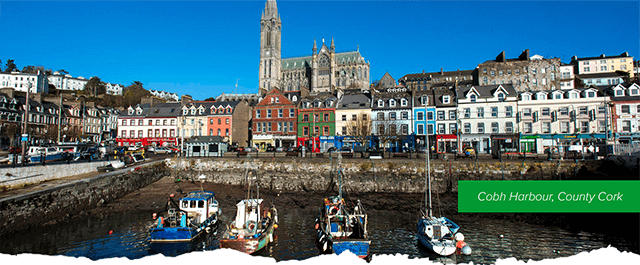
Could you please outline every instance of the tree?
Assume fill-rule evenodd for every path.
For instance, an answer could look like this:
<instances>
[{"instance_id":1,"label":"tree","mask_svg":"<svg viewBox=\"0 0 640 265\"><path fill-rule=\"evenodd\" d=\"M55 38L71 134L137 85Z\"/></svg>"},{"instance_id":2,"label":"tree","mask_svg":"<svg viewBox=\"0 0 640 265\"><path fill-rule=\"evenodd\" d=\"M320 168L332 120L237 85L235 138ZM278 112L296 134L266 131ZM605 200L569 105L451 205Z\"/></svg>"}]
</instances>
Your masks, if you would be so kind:
<instances>
[{"instance_id":1,"label":"tree","mask_svg":"<svg viewBox=\"0 0 640 265\"><path fill-rule=\"evenodd\" d=\"M374 126L376 126L376 134L380 142L383 146L384 149L387 145L387 143L395 142L399 139L400 133L398 126L398 122L395 120L384 119L374 120Z\"/></svg>"},{"instance_id":2,"label":"tree","mask_svg":"<svg viewBox=\"0 0 640 265\"><path fill-rule=\"evenodd\" d=\"M2 60L0 60L0 72L2 72Z\"/></svg>"},{"instance_id":3,"label":"tree","mask_svg":"<svg viewBox=\"0 0 640 265\"><path fill-rule=\"evenodd\" d=\"M213 97L210 97L204 100L205 101L215 101L217 100Z\"/></svg>"},{"instance_id":4,"label":"tree","mask_svg":"<svg viewBox=\"0 0 640 265\"><path fill-rule=\"evenodd\" d=\"M106 88L105 84L101 81L99 77L91 77L89 81L85 84L84 89L86 93L95 97L100 94L105 94L106 90Z\"/></svg>"},{"instance_id":5,"label":"tree","mask_svg":"<svg viewBox=\"0 0 640 265\"><path fill-rule=\"evenodd\" d=\"M357 114L357 115L355 120L350 120L346 125L346 134L354 139L354 141L361 143L362 146L366 146L372 132L372 122L368 116L365 112L361 112Z\"/></svg>"},{"instance_id":6,"label":"tree","mask_svg":"<svg viewBox=\"0 0 640 265\"><path fill-rule=\"evenodd\" d=\"M69 74L69 72L63 69L61 69L56 72L59 72L59 74L64 75Z\"/></svg>"},{"instance_id":7,"label":"tree","mask_svg":"<svg viewBox=\"0 0 640 265\"><path fill-rule=\"evenodd\" d=\"M4 73L11 73L13 71L17 70L17 66L15 64L13 59L8 59L6 63L6 64L5 68Z\"/></svg>"},{"instance_id":8,"label":"tree","mask_svg":"<svg viewBox=\"0 0 640 265\"><path fill-rule=\"evenodd\" d=\"M20 131L17 124L13 123L4 123L1 128L1 136L6 138L10 140L10 146L16 146L17 143L16 138L17 140L17 135Z\"/></svg>"},{"instance_id":9,"label":"tree","mask_svg":"<svg viewBox=\"0 0 640 265\"><path fill-rule=\"evenodd\" d=\"M58 139L58 126L53 124L47 124L46 127L45 131L43 134L43 138L48 141L51 142L56 142Z\"/></svg>"},{"instance_id":10,"label":"tree","mask_svg":"<svg viewBox=\"0 0 640 265\"><path fill-rule=\"evenodd\" d=\"M134 106L140 103L141 102L141 98L151 96L150 92L144 89L142 83L138 81L134 81L131 85L124 88L124 93L123 100L124 106Z\"/></svg>"},{"instance_id":11,"label":"tree","mask_svg":"<svg viewBox=\"0 0 640 265\"><path fill-rule=\"evenodd\" d=\"M30 65L23 67L23 68L21 72L24 73L37 73L36 67L31 65Z\"/></svg>"}]
</instances>

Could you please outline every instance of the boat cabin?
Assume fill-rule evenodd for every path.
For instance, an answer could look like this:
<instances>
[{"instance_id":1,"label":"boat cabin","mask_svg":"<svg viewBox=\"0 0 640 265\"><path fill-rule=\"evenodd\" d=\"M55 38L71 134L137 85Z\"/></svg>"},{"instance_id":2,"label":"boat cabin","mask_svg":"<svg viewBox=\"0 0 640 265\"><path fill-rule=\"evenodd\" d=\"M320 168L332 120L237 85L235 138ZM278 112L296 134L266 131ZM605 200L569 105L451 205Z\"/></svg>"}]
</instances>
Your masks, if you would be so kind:
<instances>
[{"instance_id":1,"label":"boat cabin","mask_svg":"<svg viewBox=\"0 0 640 265\"><path fill-rule=\"evenodd\" d=\"M237 211L234 226L238 229L242 229L249 225L250 222L255 222L256 225L259 219L261 221L260 210L263 199L246 199L237 203Z\"/></svg>"},{"instance_id":2,"label":"boat cabin","mask_svg":"<svg viewBox=\"0 0 640 265\"><path fill-rule=\"evenodd\" d=\"M205 191L193 191L195 192L190 192L187 196L181 199L179 205L180 210L187 212L189 219L194 223L200 223L212 215L218 213L218 206L217 201L214 200L215 192Z\"/></svg>"}]
</instances>

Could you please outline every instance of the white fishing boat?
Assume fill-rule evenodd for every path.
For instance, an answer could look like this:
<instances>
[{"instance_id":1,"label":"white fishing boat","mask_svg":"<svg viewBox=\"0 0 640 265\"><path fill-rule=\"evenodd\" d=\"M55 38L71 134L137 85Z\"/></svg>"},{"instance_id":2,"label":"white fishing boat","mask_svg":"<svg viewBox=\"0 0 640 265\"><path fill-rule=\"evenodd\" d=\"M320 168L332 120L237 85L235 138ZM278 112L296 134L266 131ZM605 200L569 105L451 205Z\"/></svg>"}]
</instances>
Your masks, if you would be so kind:
<instances>
[{"instance_id":1,"label":"white fishing boat","mask_svg":"<svg viewBox=\"0 0 640 265\"><path fill-rule=\"evenodd\" d=\"M417 225L418 239L419 243L435 254L443 256L448 256L454 254L459 248L459 253L467 255L471 254L471 248L463 242L464 236L458 232L459 226L445 217L434 217L432 210L431 187L429 152L428 149L426 153L425 184L425 208L422 212L422 216L419 220ZM427 146L429 146L428 141L427 137Z\"/></svg>"}]
</instances>

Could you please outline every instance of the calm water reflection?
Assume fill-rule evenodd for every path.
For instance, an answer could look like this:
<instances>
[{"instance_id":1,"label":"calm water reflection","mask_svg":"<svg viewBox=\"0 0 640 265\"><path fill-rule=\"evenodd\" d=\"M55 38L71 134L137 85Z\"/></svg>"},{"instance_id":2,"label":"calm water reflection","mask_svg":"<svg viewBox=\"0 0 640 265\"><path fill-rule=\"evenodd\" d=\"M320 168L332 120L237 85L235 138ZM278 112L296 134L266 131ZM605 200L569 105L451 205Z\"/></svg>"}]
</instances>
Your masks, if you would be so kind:
<instances>
[{"instance_id":1,"label":"calm water reflection","mask_svg":"<svg viewBox=\"0 0 640 265\"><path fill-rule=\"evenodd\" d=\"M37 253L53 255L80 256L96 260L113 257L126 257L134 259L159 253L169 256L174 256L194 250L211 250L219 248L217 235L212 234L193 244L168 244L150 245L147 240L148 235L147 228L152 225L151 212L128 212L121 214L110 214L100 218L95 216L76 219L43 228L41 227L0 238L0 252L13 254L22 253ZM638 252L638 242L633 242L600 234L582 232L576 233L550 226L528 225L501 220L475 218L460 215L448 217L459 224L468 244L473 248L472 256L456 256L440 261L486 263L502 258L515 257L520 260L552 258L569 256L579 252L606 247L611 245L621 250ZM257 255L273 257L277 260L301 260L318 255L318 251L314 243L315 235L313 227L317 209L313 207L290 209L279 207L279 227L276 233L275 242ZM419 216L396 211L369 211L369 231L372 239L371 252L375 254L407 254L411 258L437 258L418 246L415 230L415 222ZM232 207L223 207L222 225L227 223L235 211ZM223 230L225 226L221 225L219 230Z\"/></svg>"}]
</instances>

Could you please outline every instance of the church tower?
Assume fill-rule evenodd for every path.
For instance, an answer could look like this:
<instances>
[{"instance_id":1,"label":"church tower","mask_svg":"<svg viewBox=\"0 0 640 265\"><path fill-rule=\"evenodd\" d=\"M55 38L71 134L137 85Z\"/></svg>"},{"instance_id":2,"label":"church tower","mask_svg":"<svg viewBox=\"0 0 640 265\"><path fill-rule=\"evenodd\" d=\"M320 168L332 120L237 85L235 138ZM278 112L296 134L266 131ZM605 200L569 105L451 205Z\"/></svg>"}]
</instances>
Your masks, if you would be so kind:
<instances>
[{"instance_id":1,"label":"church tower","mask_svg":"<svg viewBox=\"0 0 640 265\"><path fill-rule=\"evenodd\" d=\"M268 0L265 4L265 8L262 13L261 22L260 58L259 77L259 83L258 87L263 91L269 91L271 88L278 87L281 79L281 21L278 13L276 1L274 0Z\"/></svg>"}]
</instances>

